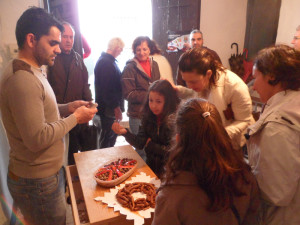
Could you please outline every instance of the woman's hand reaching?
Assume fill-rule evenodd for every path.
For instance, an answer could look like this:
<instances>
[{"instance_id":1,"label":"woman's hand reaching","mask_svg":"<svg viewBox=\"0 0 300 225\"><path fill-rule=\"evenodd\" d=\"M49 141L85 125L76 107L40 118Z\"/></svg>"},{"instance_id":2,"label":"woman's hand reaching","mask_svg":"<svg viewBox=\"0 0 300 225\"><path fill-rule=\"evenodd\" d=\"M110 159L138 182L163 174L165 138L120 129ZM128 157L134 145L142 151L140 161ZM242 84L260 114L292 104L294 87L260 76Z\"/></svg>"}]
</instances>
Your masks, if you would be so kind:
<instances>
[{"instance_id":1,"label":"woman's hand reaching","mask_svg":"<svg viewBox=\"0 0 300 225\"><path fill-rule=\"evenodd\" d=\"M148 145L151 140L151 138L148 138L146 143L145 146L146 148Z\"/></svg>"},{"instance_id":2,"label":"woman's hand reaching","mask_svg":"<svg viewBox=\"0 0 300 225\"><path fill-rule=\"evenodd\" d=\"M121 134L126 134L127 132L127 130L117 122L114 122L112 126L112 129L115 133L121 135L119 134L123 135Z\"/></svg>"}]
</instances>

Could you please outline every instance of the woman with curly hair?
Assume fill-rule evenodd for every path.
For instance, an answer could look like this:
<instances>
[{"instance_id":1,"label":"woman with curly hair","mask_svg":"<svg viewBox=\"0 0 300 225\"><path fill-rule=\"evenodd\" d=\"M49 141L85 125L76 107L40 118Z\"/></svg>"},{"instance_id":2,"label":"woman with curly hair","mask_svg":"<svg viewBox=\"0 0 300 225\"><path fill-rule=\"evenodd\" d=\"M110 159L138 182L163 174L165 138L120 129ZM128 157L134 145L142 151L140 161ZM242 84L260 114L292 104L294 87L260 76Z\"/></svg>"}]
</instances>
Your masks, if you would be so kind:
<instances>
[{"instance_id":1,"label":"woman with curly hair","mask_svg":"<svg viewBox=\"0 0 300 225\"><path fill-rule=\"evenodd\" d=\"M249 127L249 139L247 144L249 156L249 162L255 175L261 191L262 207L260 211L260 217L262 224L275 225L296 225L300 224L300 136L300 52L286 45L279 45L266 48L260 51L254 61L254 75L255 80L252 88L257 91L261 100L265 105L264 109L256 123Z\"/></svg>"}]
</instances>

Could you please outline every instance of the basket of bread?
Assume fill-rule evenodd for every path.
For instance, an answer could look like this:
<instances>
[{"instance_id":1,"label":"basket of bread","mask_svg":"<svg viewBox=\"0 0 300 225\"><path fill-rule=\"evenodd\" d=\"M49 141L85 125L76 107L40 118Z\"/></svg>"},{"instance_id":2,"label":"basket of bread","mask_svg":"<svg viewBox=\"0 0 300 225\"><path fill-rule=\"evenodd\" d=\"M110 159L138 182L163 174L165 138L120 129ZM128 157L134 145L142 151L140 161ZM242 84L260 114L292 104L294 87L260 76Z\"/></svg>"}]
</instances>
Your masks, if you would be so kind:
<instances>
[{"instance_id":1,"label":"basket of bread","mask_svg":"<svg viewBox=\"0 0 300 225\"><path fill-rule=\"evenodd\" d=\"M122 159L113 160L106 163L98 169L96 171L94 174L94 177L96 181L100 186L107 187L113 187L121 183L131 176L137 167L138 163L137 160L133 159L126 158L122 158Z\"/></svg>"}]
</instances>

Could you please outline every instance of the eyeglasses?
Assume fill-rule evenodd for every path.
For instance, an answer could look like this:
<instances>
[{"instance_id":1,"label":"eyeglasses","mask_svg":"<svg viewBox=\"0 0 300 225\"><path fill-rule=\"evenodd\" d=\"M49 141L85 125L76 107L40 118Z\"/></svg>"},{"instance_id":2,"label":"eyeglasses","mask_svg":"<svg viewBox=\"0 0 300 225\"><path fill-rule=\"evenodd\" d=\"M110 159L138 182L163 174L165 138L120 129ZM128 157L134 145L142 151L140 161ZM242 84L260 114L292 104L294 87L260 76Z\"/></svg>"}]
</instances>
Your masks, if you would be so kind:
<instances>
[{"instance_id":1,"label":"eyeglasses","mask_svg":"<svg viewBox=\"0 0 300 225\"><path fill-rule=\"evenodd\" d=\"M294 35L293 40L299 40L300 38L300 37L295 36Z\"/></svg>"}]
</instances>

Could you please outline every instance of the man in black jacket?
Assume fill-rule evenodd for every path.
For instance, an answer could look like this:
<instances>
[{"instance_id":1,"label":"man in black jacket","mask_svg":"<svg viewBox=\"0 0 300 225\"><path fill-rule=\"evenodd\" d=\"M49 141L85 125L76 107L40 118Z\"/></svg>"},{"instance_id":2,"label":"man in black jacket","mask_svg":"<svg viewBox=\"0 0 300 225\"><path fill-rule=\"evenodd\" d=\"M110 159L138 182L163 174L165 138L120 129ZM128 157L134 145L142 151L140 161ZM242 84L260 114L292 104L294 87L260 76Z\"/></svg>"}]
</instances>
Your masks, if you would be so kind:
<instances>
[{"instance_id":1,"label":"man in black jacket","mask_svg":"<svg viewBox=\"0 0 300 225\"><path fill-rule=\"evenodd\" d=\"M61 36L61 40L60 47L62 52L56 58L53 66L49 67L48 80L56 96L57 103L63 104L77 100L91 101L92 97L88 81L88 72L82 58L73 48L75 32L71 24L63 22L64 30ZM88 124L77 124L69 133L69 139L68 162L69 165L75 164L74 158L73 154L78 152L78 150L83 151L94 149L96 148L96 140L92 141L89 137L90 129Z\"/></svg>"},{"instance_id":2,"label":"man in black jacket","mask_svg":"<svg viewBox=\"0 0 300 225\"><path fill-rule=\"evenodd\" d=\"M109 41L107 51L102 53L96 64L94 71L95 77L95 89L96 101L99 106L97 114L100 116L101 124L101 130L100 134L99 147L102 148L113 147L115 144L117 136L111 129L111 127L114 121L122 121L122 111L124 111L124 102L122 96L121 77L121 73L116 62L116 58L119 56L123 49L124 45L123 41L119 38L114 38Z\"/></svg>"}]
</instances>

